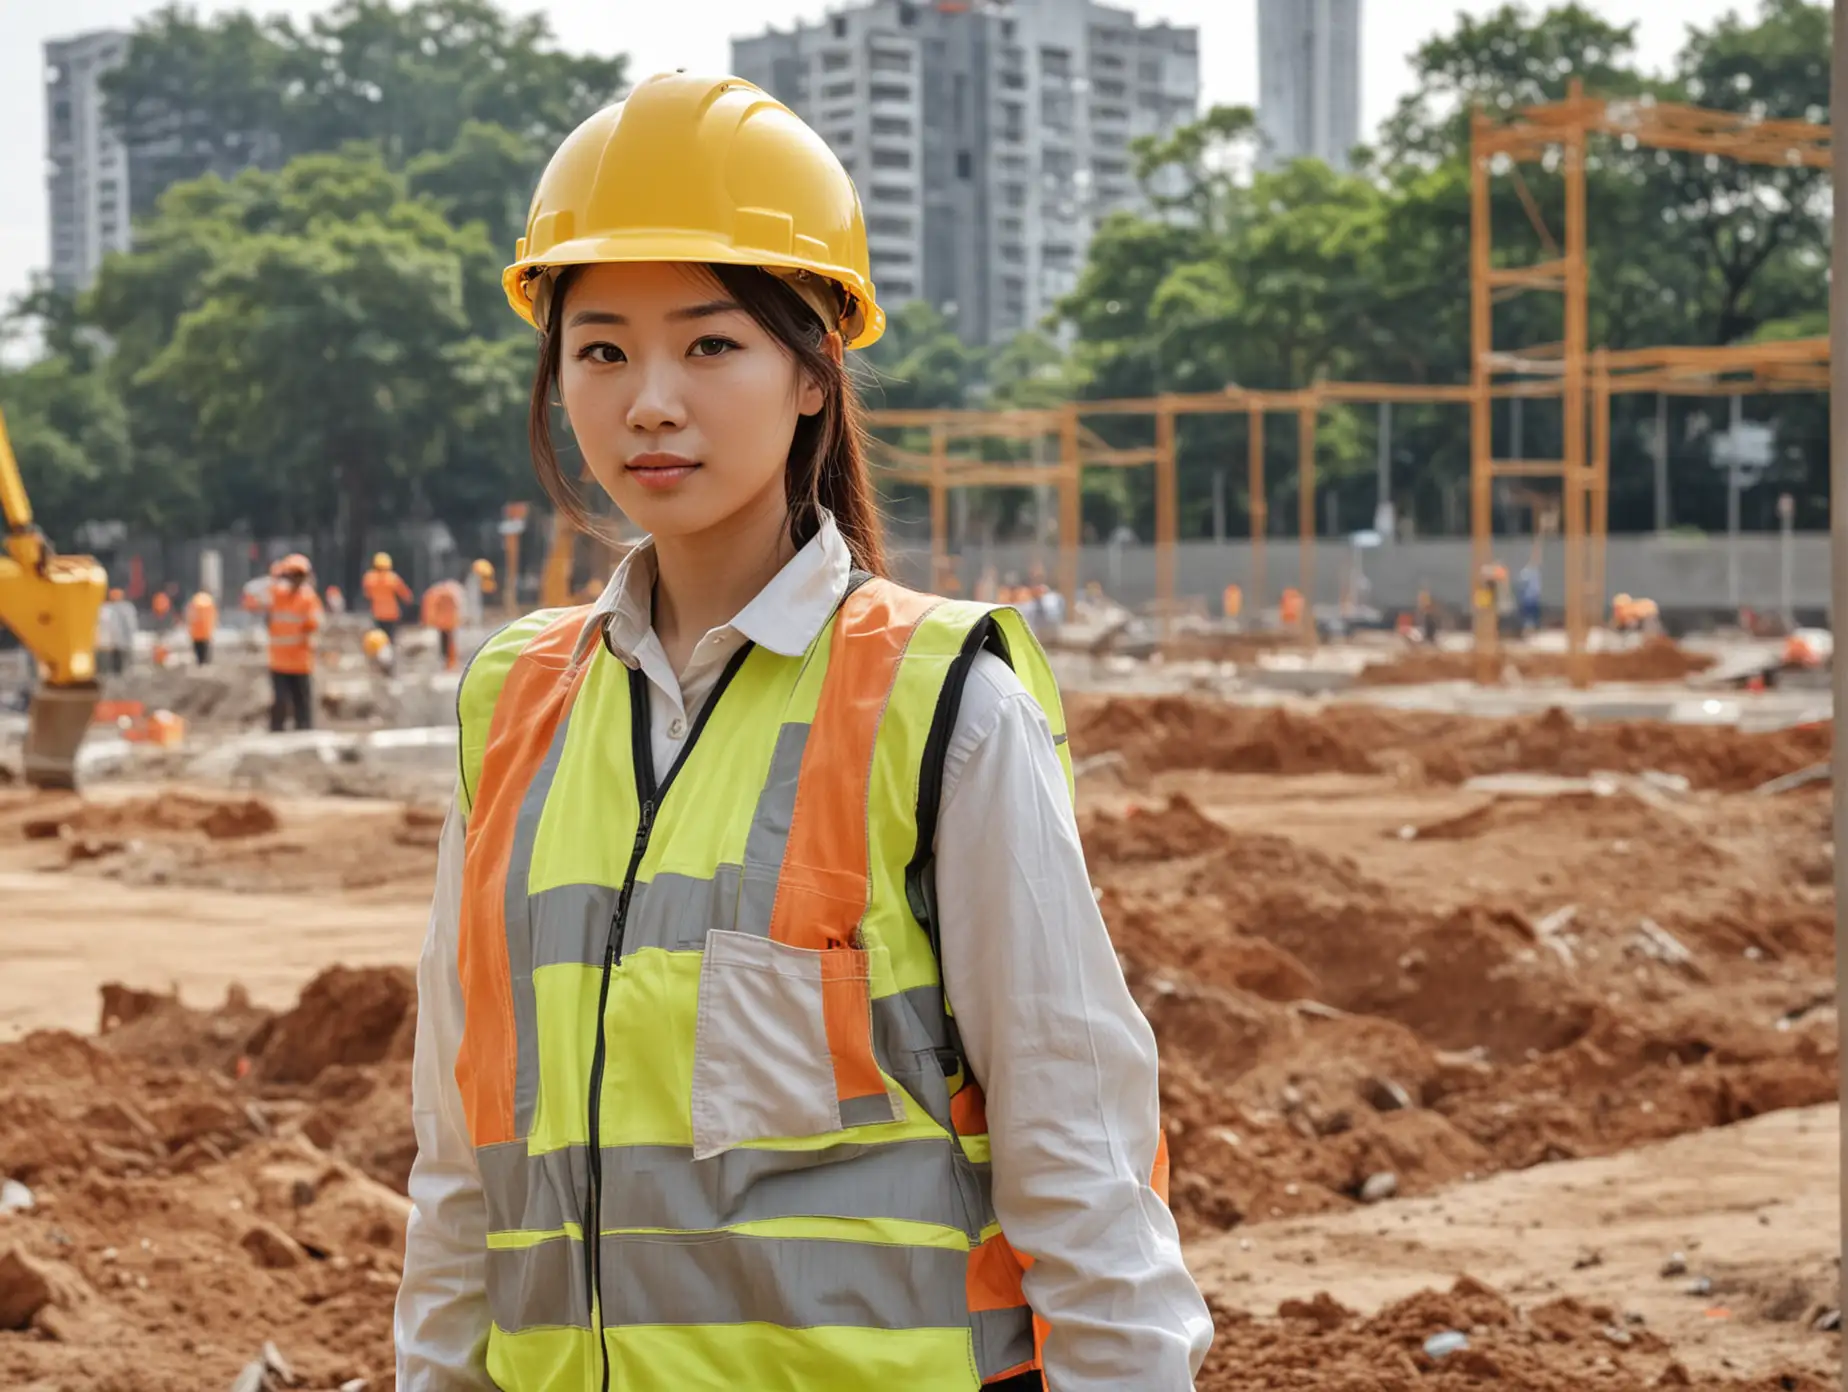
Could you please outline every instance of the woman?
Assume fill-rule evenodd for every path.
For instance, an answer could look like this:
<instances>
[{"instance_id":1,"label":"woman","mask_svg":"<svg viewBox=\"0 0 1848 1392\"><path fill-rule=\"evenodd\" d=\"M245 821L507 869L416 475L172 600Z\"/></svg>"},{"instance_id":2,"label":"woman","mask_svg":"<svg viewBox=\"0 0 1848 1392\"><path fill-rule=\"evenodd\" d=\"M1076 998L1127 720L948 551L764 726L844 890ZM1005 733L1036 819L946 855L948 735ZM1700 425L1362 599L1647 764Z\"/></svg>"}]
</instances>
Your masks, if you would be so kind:
<instances>
[{"instance_id":1,"label":"woman","mask_svg":"<svg viewBox=\"0 0 1848 1392\"><path fill-rule=\"evenodd\" d=\"M1075 829L1059 702L1043 657L1015 613L917 596L890 583L842 352L880 333L858 197L835 157L794 115L745 82L675 75L656 77L575 131L547 167L506 283L514 308L541 332L531 420L535 465L562 514L590 525L556 457L549 411L560 400L590 476L652 539L632 551L595 605L518 619L477 653L461 685L461 774L420 971L411 1221L397 1319L400 1389L791 1389L1042 1387L1059 1391L1189 1388L1212 1328L1152 1179L1159 1149L1154 1041L1127 990L1095 906Z\"/></svg>"}]
</instances>

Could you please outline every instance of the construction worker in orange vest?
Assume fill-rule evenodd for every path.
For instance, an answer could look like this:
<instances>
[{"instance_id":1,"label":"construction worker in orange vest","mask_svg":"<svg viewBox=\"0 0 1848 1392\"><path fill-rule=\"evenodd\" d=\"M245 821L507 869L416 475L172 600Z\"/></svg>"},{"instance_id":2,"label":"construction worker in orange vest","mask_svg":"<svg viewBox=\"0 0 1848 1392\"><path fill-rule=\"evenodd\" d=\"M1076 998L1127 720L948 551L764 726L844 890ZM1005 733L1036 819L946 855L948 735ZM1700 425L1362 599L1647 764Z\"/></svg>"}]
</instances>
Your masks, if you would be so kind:
<instances>
[{"instance_id":1,"label":"construction worker in orange vest","mask_svg":"<svg viewBox=\"0 0 1848 1392\"><path fill-rule=\"evenodd\" d=\"M445 671L454 671L458 664L456 631L460 624L465 598L461 585L452 579L445 579L434 584L427 589L423 597L420 616L423 624L437 632Z\"/></svg>"},{"instance_id":2,"label":"construction worker in orange vest","mask_svg":"<svg viewBox=\"0 0 1848 1392\"><path fill-rule=\"evenodd\" d=\"M313 725L312 694L313 640L322 623L323 608L310 582L313 567L305 556L294 553L278 564L278 575L270 591L268 609L269 667L273 691L269 728L280 732L292 717L295 729L310 729Z\"/></svg>"},{"instance_id":3,"label":"construction worker in orange vest","mask_svg":"<svg viewBox=\"0 0 1848 1392\"><path fill-rule=\"evenodd\" d=\"M394 571L391 555L382 551L374 554L372 566L363 579L362 588L364 596L369 602L374 623L395 642L395 629L402 616L401 604L411 602L414 596L410 586Z\"/></svg>"},{"instance_id":4,"label":"construction worker in orange vest","mask_svg":"<svg viewBox=\"0 0 1848 1392\"><path fill-rule=\"evenodd\" d=\"M218 610L215 598L208 591L200 590L189 600L185 610L185 615L197 665L203 666L210 664L212 643L218 619Z\"/></svg>"},{"instance_id":5,"label":"construction worker in orange vest","mask_svg":"<svg viewBox=\"0 0 1848 1392\"><path fill-rule=\"evenodd\" d=\"M1303 612L1304 598L1301 590L1291 587L1283 590L1280 597L1279 616L1281 625L1286 628L1291 628L1300 624Z\"/></svg>"}]
</instances>

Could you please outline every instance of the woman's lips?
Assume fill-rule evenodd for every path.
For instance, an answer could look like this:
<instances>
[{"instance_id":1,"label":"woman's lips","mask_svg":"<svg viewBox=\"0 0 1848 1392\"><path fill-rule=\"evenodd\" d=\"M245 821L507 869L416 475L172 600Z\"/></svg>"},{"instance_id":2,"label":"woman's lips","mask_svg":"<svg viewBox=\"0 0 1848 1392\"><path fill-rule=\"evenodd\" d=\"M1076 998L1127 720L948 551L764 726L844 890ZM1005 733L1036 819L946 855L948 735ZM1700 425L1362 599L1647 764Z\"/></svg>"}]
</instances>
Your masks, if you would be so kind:
<instances>
[{"instance_id":1,"label":"woman's lips","mask_svg":"<svg viewBox=\"0 0 1848 1392\"><path fill-rule=\"evenodd\" d=\"M676 454L661 452L652 452L635 457L625 465L626 472L644 487L659 490L671 488L687 478L700 467L697 462Z\"/></svg>"}]
</instances>

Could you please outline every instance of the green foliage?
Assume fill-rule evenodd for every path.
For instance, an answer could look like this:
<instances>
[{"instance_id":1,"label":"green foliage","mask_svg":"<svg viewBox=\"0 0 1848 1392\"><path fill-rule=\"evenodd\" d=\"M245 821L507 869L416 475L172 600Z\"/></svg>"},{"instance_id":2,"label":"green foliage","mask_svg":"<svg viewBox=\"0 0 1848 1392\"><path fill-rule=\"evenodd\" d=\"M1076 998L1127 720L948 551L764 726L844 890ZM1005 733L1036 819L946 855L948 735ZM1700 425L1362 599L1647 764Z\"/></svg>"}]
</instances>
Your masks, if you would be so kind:
<instances>
[{"instance_id":1,"label":"green foliage","mask_svg":"<svg viewBox=\"0 0 1848 1392\"><path fill-rule=\"evenodd\" d=\"M239 12L207 18L174 6L145 21L106 86L109 116L135 148L135 250L109 258L81 303L40 292L15 305L12 319L36 324L42 358L0 380L24 468L44 515L68 523L98 513L170 533L235 526L343 537L350 569L373 523L435 517L470 530L509 498L534 493L523 437L534 345L507 307L498 276L523 226L530 189L550 149L585 116L622 92L625 61L557 50L543 17L511 15L482 0L346 0L303 25Z\"/></svg>"}]
</instances>

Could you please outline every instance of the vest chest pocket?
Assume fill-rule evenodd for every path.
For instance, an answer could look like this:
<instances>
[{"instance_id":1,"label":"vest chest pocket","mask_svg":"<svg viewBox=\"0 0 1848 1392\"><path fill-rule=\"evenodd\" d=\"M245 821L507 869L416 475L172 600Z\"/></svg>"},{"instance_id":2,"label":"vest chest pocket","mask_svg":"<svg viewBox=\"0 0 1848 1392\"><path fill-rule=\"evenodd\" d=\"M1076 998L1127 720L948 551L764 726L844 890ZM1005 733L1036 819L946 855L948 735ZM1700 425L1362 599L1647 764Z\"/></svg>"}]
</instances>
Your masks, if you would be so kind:
<instances>
[{"instance_id":1,"label":"vest chest pocket","mask_svg":"<svg viewBox=\"0 0 1848 1392\"><path fill-rule=\"evenodd\" d=\"M811 1137L902 1119L904 1106L881 1075L873 1050L869 952L856 948L805 949L751 934L715 929L706 935L700 973L691 1088L693 1159L707 1159L747 1142Z\"/></svg>"}]
</instances>

